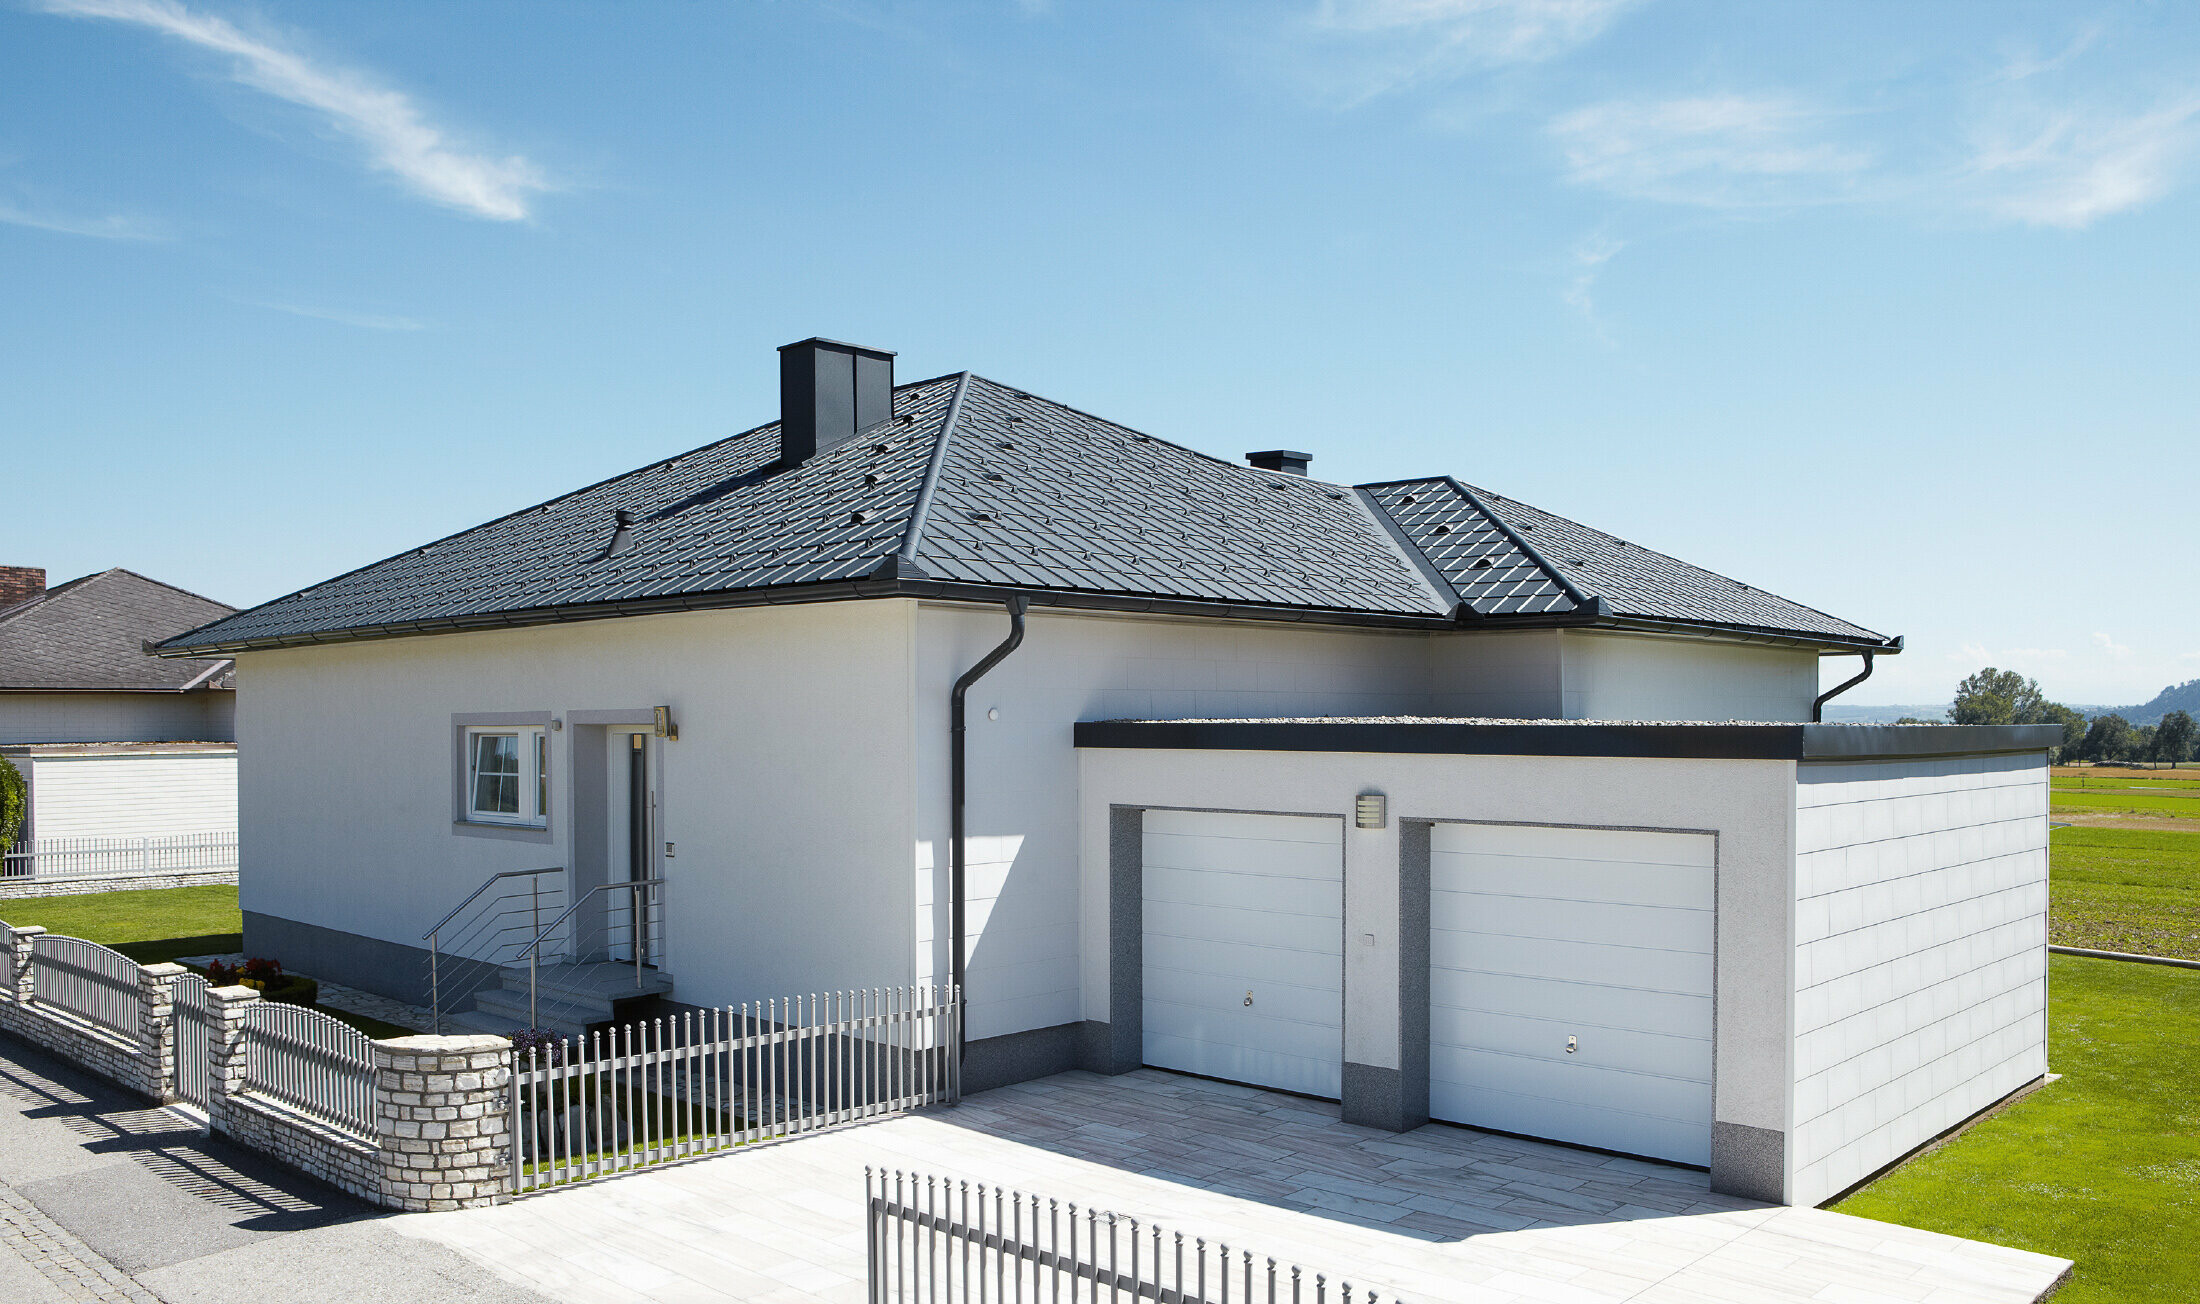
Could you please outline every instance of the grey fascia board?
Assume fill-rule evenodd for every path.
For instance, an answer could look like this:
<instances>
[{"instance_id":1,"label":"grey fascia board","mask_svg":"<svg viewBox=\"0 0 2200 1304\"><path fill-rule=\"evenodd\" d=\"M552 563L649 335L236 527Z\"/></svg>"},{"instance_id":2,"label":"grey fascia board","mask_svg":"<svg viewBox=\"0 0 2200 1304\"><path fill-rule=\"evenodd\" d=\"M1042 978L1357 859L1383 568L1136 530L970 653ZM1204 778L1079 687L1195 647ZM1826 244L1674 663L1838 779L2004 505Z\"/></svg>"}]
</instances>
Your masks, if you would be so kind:
<instances>
[{"instance_id":1,"label":"grey fascia board","mask_svg":"<svg viewBox=\"0 0 2200 1304\"><path fill-rule=\"evenodd\" d=\"M2042 751L2061 745L2063 734L2061 725L1815 725L1800 726L1804 732L1802 760L1850 760L1916 758Z\"/></svg>"},{"instance_id":2,"label":"grey fascia board","mask_svg":"<svg viewBox=\"0 0 2200 1304\"><path fill-rule=\"evenodd\" d=\"M2041 751L2060 742L2060 726L1869 726L1774 723L1514 723L1297 721L1188 722L1082 721L1074 725L1074 745L1095 748L1710 759L1817 760L1903 759Z\"/></svg>"}]
</instances>

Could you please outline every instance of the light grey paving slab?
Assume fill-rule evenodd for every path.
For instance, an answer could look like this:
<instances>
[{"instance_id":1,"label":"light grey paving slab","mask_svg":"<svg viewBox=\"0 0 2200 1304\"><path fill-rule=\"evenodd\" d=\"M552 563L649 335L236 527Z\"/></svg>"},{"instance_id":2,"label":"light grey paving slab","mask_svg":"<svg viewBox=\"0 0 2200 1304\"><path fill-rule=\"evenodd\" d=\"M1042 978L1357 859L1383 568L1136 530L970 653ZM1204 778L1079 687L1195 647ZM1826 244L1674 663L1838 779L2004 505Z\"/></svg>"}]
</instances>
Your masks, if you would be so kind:
<instances>
[{"instance_id":1,"label":"light grey paving slab","mask_svg":"<svg viewBox=\"0 0 2200 1304\"><path fill-rule=\"evenodd\" d=\"M640 1294L675 1300L862 1300L865 1253L863 1171L866 1165L1038 1192L1218 1239L1406 1300L1468 1304L1615 1304L1629 1300L1790 1304L1841 1297L1911 1304L1960 1289L1962 1304L2028 1304L2061 1274L2063 1261L1814 1210L1783 1209L1711 1194L1704 1173L1437 1125L1399 1136L1341 1124L1332 1106L1147 1070L1114 1079L1075 1073L991 1092L947 1108L516 1201L496 1209L405 1217L392 1226L475 1258L511 1282L579 1304L623 1304ZM1201 1163L1188 1181L1187 1142Z\"/></svg>"}]
</instances>

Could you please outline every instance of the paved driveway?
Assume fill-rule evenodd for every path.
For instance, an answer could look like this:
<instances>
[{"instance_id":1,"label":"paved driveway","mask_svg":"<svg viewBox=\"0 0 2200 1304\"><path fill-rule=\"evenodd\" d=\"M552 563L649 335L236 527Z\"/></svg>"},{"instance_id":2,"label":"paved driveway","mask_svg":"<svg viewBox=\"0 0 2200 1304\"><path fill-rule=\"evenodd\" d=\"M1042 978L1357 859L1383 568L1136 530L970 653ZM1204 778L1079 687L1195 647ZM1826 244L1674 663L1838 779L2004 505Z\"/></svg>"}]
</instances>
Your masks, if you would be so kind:
<instances>
[{"instance_id":1,"label":"paved driveway","mask_svg":"<svg viewBox=\"0 0 2200 1304\"><path fill-rule=\"evenodd\" d=\"M204 1134L174 1111L156 1108L13 1039L0 1038L0 1304L321 1304L333 1300L387 1304L548 1304L541 1298L447 1247L397 1235L389 1228L399 1221L302 1175Z\"/></svg>"},{"instance_id":2,"label":"paved driveway","mask_svg":"<svg viewBox=\"0 0 2200 1304\"><path fill-rule=\"evenodd\" d=\"M511 1280L573 1304L709 1301L862 1301L864 1264L862 1171L866 1163L1016 1187L1161 1222L1175 1230L1217 1238L1414 1301L1543 1301L1561 1304L1818 1301L1822 1304L2030 1304L2062 1277L2067 1261L1810 1209L1784 1209L1711 1195L1703 1173L1436 1125L1401 1136L1341 1124L1334 1106L1154 1071L1109 1078L1076 1072L971 1097L963 1105L520 1200L498 1209L407 1217L391 1225L474 1256Z\"/></svg>"}]
</instances>

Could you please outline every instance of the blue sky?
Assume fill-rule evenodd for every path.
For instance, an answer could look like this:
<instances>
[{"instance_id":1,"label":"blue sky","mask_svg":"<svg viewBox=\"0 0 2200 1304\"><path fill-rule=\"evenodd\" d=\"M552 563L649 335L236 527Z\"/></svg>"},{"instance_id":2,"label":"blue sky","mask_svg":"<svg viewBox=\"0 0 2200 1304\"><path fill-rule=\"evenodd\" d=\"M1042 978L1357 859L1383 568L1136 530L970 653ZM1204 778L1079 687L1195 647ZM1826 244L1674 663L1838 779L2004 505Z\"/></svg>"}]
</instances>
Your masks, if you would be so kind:
<instances>
[{"instance_id":1,"label":"blue sky","mask_svg":"<svg viewBox=\"0 0 2200 1304\"><path fill-rule=\"evenodd\" d=\"M0 450L9 492L0 560L70 576L122 564L236 604L251 603L775 416L775 345L816 333L898 350L904 379L969 368L1225 457L1280 444L1313 452L1315 474L1348 482L1445 471L1910 640L1852 701L1936 701L1981 663L2021 668L2063 701L2126 704L2200 672L2193 560L2200 10L2183 4L1699 4L1662 0L1315 0L1290 3L299 4L224 0L20 0L0 6Z\"/></svg>"}]
</instances>

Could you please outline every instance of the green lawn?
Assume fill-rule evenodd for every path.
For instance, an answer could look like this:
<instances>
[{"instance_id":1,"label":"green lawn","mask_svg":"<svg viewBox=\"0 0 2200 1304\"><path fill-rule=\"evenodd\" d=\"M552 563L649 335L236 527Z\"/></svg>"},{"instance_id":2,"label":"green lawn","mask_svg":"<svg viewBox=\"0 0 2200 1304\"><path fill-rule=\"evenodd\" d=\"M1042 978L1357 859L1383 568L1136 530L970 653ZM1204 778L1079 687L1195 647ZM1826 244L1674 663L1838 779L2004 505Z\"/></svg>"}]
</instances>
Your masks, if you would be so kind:
<instances>
[{"instance_id":1,"label":"green lawn","mask_svg":"<svg viewBox=\"0 0 2200 1304\"><path fill-rule=\"evenodd\" d=\"M2200 779L2174 778L2177 772L2164 770L2159 778L2150 775L2129 775L2117 777L2056 776L2051 779L2051 787L2057 791L2099 789L2155 789L2173 792L2186 791L2200 791Z\"/></svg>"},{"instance_id":2,"label":"green lawn","mask_svg":"<svg viewBox=\"0 0 2200 1304\"><path fill-rule=\"evenodd\" d=\"M2165 792L2149 793L2127 788L2120 789L2054 790L2050 799L2053 810L2142 812L2151 815L2200 820L2200 792L2181 794Z\"/></svg>"},{"instance_id":3,"label":"green lawn","mask_svg":"<svg viewBox=\"0 0 2200 1304\"><path fill-rule=\"evenodd\" d=\"M2200 1054L2200 972L2056 955L2051 958L2050 1068L2064 1077L1979 1124L1947 1146L1913 1161L1834 1207L1841 1212L2071 1258L2078 1265L2055 1304L2191 1304L2200 1294Z\"/></svg>"},{"instance_id":4,"label":"green lawn","mask_svg":"<svg viewBox=\"0 0 2200 1304\"><path fill-rule=\"evenodd\" d=\"M235 953L243 947L237 889L226 884L183 888L100 893L78 896L0 900L0 920L15 926L42 926L51 933L82 938L109 947L145 965L185 956ZM410 1030L364 1016L331 1010L323 1011L378 1039L415 1035Z\"/></svg>"},{"instance_id":5,"label":"green lawn","mask_svg":"<svg viewBox=\"0 0 2200 1304\"><path fill-rule=\"evenodd\" d=\"M235 886L214 885L173 889L114 892L77 896L0 900L0 919L14 926L40 926L55 934L81 938L113 948L144 964L173 960L178 956L233 953L242 947L241 915Z\"/></svg>"},{"instance_id":6,"label":"green lawn","mask_svg":"<svg viewBox=\"0 0 2200 1304\"><path fill-rule=\"evenodd\" d=\"M2200 960L2200 832L2067 827L2052 831L2050 939L2054 944Z\"/></svg>"}]
</instances>

